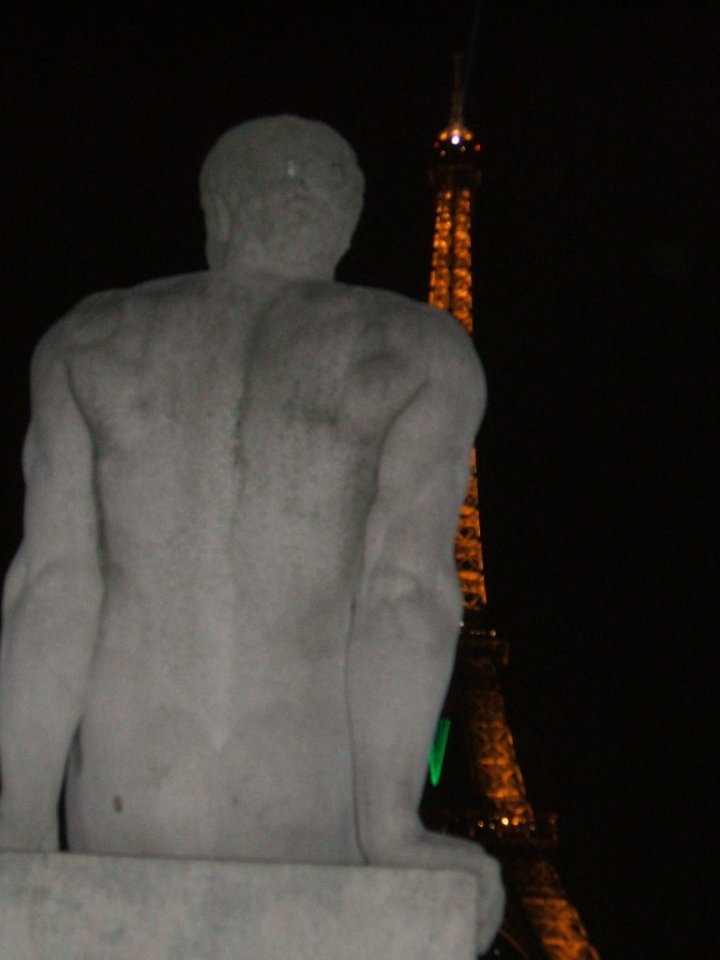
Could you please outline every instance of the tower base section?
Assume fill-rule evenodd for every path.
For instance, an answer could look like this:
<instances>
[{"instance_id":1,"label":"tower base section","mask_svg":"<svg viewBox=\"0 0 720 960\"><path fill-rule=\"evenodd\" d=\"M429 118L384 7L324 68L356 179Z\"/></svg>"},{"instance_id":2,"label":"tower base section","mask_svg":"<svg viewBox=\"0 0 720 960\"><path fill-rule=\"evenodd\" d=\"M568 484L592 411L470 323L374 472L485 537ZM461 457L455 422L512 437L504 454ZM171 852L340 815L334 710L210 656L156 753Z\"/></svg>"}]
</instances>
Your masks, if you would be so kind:
<instances>
[{"instance_id":1,"label":"tower base section","mask_svg":"<svg viewBox=\"0 0 720 960\"><path fill-rule=\"evenodd\" d=\"M0 957L4 960L276 960L368 960L470 960L474 955L476 882L471 876L462 872L264 864L52 854L1 853L0 858Z\"/></svg>"}]
</instances>

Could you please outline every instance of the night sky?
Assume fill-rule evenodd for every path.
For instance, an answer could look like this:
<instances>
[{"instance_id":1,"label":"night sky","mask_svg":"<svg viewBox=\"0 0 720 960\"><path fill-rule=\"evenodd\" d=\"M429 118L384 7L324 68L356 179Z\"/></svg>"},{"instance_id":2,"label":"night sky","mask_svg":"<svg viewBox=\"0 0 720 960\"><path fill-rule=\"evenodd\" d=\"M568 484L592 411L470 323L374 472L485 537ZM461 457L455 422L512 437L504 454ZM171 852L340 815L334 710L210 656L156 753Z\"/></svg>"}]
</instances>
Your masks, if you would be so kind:
<instances>
[{"instance_id":1,"label":"night sky","mask_svg":"<svg viewBox=\"0 0 720 960\"><path fill-rule=\"evenodd\" d=\"M718 37L701 4L585 1L575 6L490 0L482 4L465 114L483 144L483 181L474 212L476 336L489 381L489 409L480 440L480 478L488 583L495 624L512 650L503 690L531 803L560 814L559 866L565 884L604 960L718 956L708 925L718 908L708 842L717 813L711 796L715 735L709 703L717 682L712 591L718 587L712 538L718 514L709 476L716 414L713 323L719 302L711 228L717 224L718 145L710 115ZM3 143L2 426L2 569L8 564L21 535L20 446L27 419L27 369L32 346L51 323L88 292L203 268L203 234L195 181L203 157L220 132L248 117L288 111L330 122L354 145L367 177L367 209L339 278L426 298L433 215L427 168L432 141L448 118L453 50L466 48L473 19L473 3L244 3L226 4L101 4L81 14L72 3L44 9L14 2L5 18Z\"/></svg>"}]
</instances>

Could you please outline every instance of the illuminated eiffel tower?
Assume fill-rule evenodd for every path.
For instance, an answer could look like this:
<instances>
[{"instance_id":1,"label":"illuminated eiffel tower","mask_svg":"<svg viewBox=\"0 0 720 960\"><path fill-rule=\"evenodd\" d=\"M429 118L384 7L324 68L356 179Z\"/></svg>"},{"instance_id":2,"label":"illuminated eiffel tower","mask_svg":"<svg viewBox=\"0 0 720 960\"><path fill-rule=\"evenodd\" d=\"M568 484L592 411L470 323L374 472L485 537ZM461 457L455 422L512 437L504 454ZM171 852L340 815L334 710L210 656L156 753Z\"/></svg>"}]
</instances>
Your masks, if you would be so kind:
<instances>
[{"instance_id":1,"label":"illuminated eiffel tower","mask_svg":"<svg viewBox=\"0 0 720 960\"><path fill-rule=\"evenodd\" d=\"M508 724L498 674L507 661L507 645L489 625L481 538L475 450L472 451L468 494L462 508L456 539L456 561L465 603L455 668L430 759L430 771L420 812L428 828L478 840L501 860L509 903L501 933L486 956L522 960L599 960L577 912L566 896L550 854L557 840L555 816L536 814L527 797ZM472 337L471 219L473 195L480 181L480 143L463 122L459 59L456 59L454 90L450 121L435 141L432 175L436 206L429 303L450 311Z\"/></svg>"}]
</instances>

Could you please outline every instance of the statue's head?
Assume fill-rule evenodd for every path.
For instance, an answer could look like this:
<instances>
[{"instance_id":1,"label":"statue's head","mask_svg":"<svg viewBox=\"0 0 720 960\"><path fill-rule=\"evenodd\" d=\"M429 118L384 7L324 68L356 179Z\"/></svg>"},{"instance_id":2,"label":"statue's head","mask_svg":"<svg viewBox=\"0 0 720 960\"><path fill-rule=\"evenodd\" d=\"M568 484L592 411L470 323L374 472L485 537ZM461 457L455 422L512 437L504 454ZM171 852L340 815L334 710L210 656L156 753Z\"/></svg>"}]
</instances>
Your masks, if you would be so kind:
<instances>
[{"instance_id":1,"label":"statue's head","mask_svg":"<svg viewBox=\"0 0 720 960\"><path fill-rule=\"evenodd\" d=\"M208 153L200 175L201 200L207 229L206 252L210 269L237 267L274 273L293 278L331 278L339 260L348 248L362 208L364 179L352 148L327 124L286 115L254 119L225 132Z\"/></svg>"}]
</instances>

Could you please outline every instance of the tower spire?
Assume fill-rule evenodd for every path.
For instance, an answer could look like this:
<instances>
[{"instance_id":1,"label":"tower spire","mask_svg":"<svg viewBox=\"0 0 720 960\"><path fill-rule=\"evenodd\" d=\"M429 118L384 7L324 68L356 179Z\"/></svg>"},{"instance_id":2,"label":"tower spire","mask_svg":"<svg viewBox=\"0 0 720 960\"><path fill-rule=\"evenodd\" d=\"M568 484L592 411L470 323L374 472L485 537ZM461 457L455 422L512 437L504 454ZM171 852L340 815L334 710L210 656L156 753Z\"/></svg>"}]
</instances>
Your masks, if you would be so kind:
<instances>
[{"instance_id":1,"label":"tower spire","mask_svg":"<svg viewBox=\"0 0 720 960\"><path fill-rule=\"evenodd\" d=\"M450 125L462 126L463 122L463 92L462 75L463 55L457 52L453 55L454 69L454 80L451 104L450 121Z\"/></svg>"}]
</instances>

